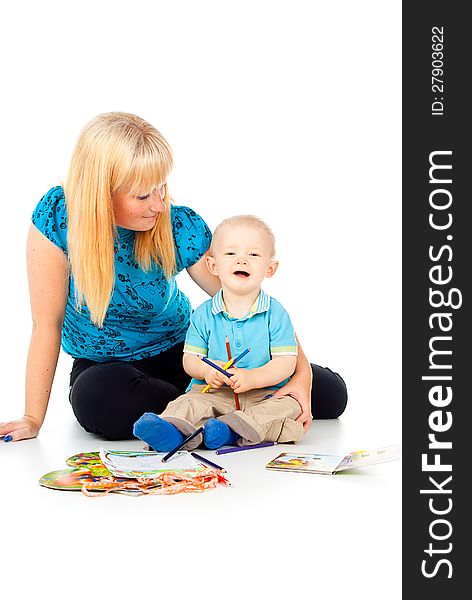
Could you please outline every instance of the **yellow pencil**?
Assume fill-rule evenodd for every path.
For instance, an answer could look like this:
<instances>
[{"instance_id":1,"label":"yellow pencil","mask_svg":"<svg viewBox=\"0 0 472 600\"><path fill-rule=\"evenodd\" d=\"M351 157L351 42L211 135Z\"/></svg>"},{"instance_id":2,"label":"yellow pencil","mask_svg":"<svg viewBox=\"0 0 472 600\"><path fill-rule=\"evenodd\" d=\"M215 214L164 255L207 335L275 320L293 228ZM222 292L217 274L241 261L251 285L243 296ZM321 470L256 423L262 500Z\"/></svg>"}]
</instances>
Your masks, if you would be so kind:
<instances>
[{"instance_id":1,"label":"yellow pencil","mask_svg":"<svg viewBox=\"0 0 472 600\"><path fill-rule=\"evenodd\" d=\"M236 358L233 358L223 365L223 370L224 370L228 369L233 363L235 359ZM202 393L206 393L210 388L211 387L210 384L207 384L203 389L201 392Z\"/></svg>"}]
</instances>

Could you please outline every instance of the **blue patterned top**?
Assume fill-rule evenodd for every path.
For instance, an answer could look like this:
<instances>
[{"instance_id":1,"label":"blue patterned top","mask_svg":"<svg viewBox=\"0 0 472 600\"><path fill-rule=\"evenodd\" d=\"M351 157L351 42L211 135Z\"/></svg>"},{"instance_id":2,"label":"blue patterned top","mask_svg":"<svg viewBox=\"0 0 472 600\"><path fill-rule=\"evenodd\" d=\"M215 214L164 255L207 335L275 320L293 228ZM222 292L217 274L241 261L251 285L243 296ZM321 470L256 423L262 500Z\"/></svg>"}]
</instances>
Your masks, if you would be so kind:
<instances>
[{"instance_id":1,"label":"blue patterned top","mask_svg":"<svg viewBox=\"0 0 472 600\"><path fill-rule=\"evenodd\" d=\"M111 360L137 360L154 356L184 340L192 311L189 299L178 288L174 277L168 282L161 268L155 264L148 272L143 271L135 260L133 252L135 232L119 227L115 247L115 269L116 277L115 288L101 329L91 323L89 309L85 306L78 312L75 307L75 285L71 276L62 335L62 346L65 352L76 358L85 358L100 362ZM177 268L178 272L195 264L208 249L211 239L211 232L201 217L188 207L171 205L171 219L175 244ZM67 215L63 187L57 186L48 191L38 204L33 213L32 222L44 235L67 255Z\"/></svg>"}]
</instances>

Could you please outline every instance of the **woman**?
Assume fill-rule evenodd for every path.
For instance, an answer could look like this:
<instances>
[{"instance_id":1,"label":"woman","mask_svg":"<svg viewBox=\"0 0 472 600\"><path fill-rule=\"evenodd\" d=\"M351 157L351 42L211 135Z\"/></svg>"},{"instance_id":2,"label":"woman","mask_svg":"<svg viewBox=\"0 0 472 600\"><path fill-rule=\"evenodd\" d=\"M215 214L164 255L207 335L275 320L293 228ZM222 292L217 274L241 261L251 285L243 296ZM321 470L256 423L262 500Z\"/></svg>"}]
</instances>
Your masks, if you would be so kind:
<instances>
[{"instance_id":1,"label":"woman","mask_svg":"<svg viewBox=\"0 0 472 600\"><path fill-rule=\"evenodd\" d=\"M75 416L84 429L110 440L132 438L132 424L145 412L161 413L169 402L184 391L189 380L182 366L183 343L191 311L189 300L177 287L174 276L185 268L196 283L211 296L220 288L219 280L206 269L205 260L212 236L205 222L191 208L171 205L166 181L173 165L170 146L158 131L139 117L125 113L107 113L94 118L82 131L73 154L65 186L52 188L40 201L34 212L27 243L27 255L33 326L26 371L26 403L24 416L19 420L0 424L0 432L6 442L36 437L45 417L61 343L64 350L74 358L70 381L70 400ZM303 411L299 418L308 429L312 418L337 418L344 409L347 399L344 381L336 374L309 363L301 351L295 375L283 390L298 399ZM310 396L312 368L314 372L312 403Z\"/></svg>"}]
</instances>

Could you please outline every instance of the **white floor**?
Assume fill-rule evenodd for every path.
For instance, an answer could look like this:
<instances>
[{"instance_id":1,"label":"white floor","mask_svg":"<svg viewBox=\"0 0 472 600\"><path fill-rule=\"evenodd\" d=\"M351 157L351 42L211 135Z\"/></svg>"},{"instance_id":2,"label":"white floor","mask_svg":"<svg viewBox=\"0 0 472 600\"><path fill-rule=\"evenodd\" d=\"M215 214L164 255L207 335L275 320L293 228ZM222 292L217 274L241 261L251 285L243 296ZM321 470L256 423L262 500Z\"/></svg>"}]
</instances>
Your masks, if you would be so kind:
<instances>
[{"instance_id":1,"label":"white floor","mask_svg":"<svg viewBox=\"0 0 472 600\"><path fill-rule=\"evenodd\" d=\"M0 458L2 473L2 594L22 590L21 597L46 591L49 598L78 598L90 594L121 598L136 592L154 595L175 590L177 597L207 598L276 597L298 594L309 597L391 600L400 598L401 554L401 461L396 461L330 477L265 471L264 464L289 445L215 457L214 452L201 451L227 468L232 487L222 487L200 494L133 498L115 494L100 498L87 498L79 492L59 492L40 487L37 482L41 474L66 467L65 459L78 452L97 450L99 446L132 449L142 448L140 441L106 443L82 430L76 423L68 403L57 397L59 390L56 385L46 423L37 439L16 443L0 443ZM339 453L398 442L385 419L382 426L364 425L353 407L356 400L350 397L350 407L340 420L316 422L297 449ZM139 573L144 583L136 582Z\"/></svg>"},{"instance_id":2,"label":"white floor","mask_svg":"<svg viewBox=\"0 0 472 600\"><path fill-rule=\"evenodd\" d=\"M400 2L233 2L126 2L119 0L95 2L91 11L66 2L10 2L0 44L8 59L2 104L8 117L2 124L3 197L8 208L0 237L3 289L0 299L2 320L0 421L17 418L23 413L24 363L31 330L24 247L31 214L41 195L66 177L69 157L78 132L92 116L111 110L126 110L146 118L165 134L175 152L175 168L169 182L176 203L191 206L213 227L230 214L256 213L270 224L277 238L280 271L263 287L287 307L306 353L315 362L339 370L349 385L349 408L339 421L315 423L300 448L340 454L401 441L401 56L399 52ZM81 431L67 402L67 375L71 360L61 355L46 421L38 439L17 443L0 443L0 592L16 599L47 594L47 598L126 598L131 594L155 598L213 599L300 598L364 600L398 600L401 596L401 461L333 477L267 472L263 465L282 448L250 451L218 459L227 467L232 486L197 495L87 498L80 493L51 491L37 485L41 474L65 467L65 459L78 452L97 450L103 442ZM194 307L207 298L190 280L187 288ZM138 441L112 445L118 448L140 447Z\"/></svg>"}]
</instances>

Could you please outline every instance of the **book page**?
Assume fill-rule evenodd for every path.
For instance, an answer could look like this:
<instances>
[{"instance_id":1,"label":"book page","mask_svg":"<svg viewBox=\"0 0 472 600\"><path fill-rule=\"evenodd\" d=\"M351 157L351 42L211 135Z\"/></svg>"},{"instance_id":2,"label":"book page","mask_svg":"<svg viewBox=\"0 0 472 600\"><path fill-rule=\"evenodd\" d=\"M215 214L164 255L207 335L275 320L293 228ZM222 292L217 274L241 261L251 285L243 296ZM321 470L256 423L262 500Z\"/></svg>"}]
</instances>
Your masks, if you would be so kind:
<instances>
[{"instance_id":1,"label":"book page","mask_svg":"<svg viewBox=\"0 0 472 600\"><path fill-rule=\"evenodd\" d=\"M401 449L400 445L392 445L368 451L360 451L351 453L344 457L344 458L336 471L341 471L380 463L399 459L401 455Z\"/></svg>"},{"instance_id":2,"label":"book page","mask_svg":"<svg viewBox=\"0 0 472 600\"><path fill-rule=\"evenodd\" d=\"M139 478L152 477L158 475L163 472L174 471L191 471L200 470L204 468L201 463L194 458L186 451L179 451L166 462L162 462L162 458L168 453L162 452L143 452L113 451L100 448L100 457L104 465L113 475L118 477Z\"/></svg>"},{"instance_id":3,"label":"book page","mask_svg":"<svg viewBox=\"0 0 472 600\"><path fill-rule=\"evenodd\" d=\"M291 471L326 474L332 474L336 469L340 463L343 457L338 455L328 455L305 453L282 453L266 465L266 468Z\"/></svg>"}]
</instances>

